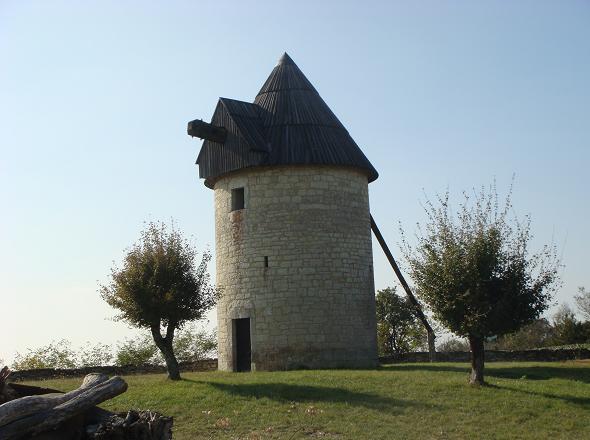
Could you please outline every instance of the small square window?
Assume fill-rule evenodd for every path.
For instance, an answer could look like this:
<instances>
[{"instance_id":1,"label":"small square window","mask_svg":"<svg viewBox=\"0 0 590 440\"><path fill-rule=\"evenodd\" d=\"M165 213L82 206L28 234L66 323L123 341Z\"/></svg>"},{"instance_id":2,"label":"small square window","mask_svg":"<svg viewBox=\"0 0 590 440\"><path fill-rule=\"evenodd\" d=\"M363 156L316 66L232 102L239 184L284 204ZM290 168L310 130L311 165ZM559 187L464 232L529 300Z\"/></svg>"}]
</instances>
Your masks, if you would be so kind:
<instances>
[{"instance_id":1,"label":"small square window","mask_svg":"<svg viewBox=\"0 0 590 440\"><path fill-rule=\"evenodd\" d=\"M234 211L244 209L244 188L242 187L240 188L236 188L231 190L231 211Z\"/></svg>"}]
</instances>

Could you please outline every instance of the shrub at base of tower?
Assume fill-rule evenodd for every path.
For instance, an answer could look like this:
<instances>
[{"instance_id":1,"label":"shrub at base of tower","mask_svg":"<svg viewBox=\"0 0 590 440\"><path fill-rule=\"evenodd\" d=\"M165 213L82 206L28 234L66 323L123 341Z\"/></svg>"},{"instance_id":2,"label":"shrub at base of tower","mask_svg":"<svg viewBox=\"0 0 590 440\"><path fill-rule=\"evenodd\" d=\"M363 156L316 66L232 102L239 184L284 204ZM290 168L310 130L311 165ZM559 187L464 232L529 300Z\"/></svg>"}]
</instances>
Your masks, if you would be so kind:
<instances>
[{"instance_id":1,"label":"shrub at base of tower","mask_svg":"<svg viewBox=\"0 0 590 440\"><path fill-rule=\"evenodd\" d=\"M397 295L395 287L390 287L377 291L376 302L377 324L378 338L378 347L380 356L391 356L400 355L419 348L425 345L426 339L426 335L424 329L415 314L413 306L408 299Z\"/></svg>"},{"instance_id":2,"label":"shrub at base of tower","mask_svg":"<svg viewBox=\"0 0 590 440\"><path fill-rule=\"evenodd\" d=\"M163 223L154 223L150 222L142 233L140 240L127 251L123 261L123 267L111 269L111 283L100 287L101 296L110 305L120 311L116 319L125 321L134 326L149 329L156 345L164 357L170 379L176 380L180 379L178 364L173 347L175 332L188 322L200 319L215 304L216 296L215 288L211 285L207 265L212 256L207 250L202 254L200 263L196 264L197 252L173 225L169 228Z\"/></svg>"},{"instance_id":3,"label":"shrub at base of tower","mask_svg":"<svg viewBox=\"0 0 590 440\"><path fill-rule=\"evenodd\" d=\"M510 333L531 322L547 309L551 295L558 283L558 272L559 264L554 247L545 246L540 252L532 254L527 250L530 237L530 220L527 216L523 222L508 216L511 206L511 191L507 197L504 207L499 209L497 192L494 185L487 191L483 189L476 193L472 204L466 192L455 217L450 211L448 193L434 202L427 200L425 206L428 221L425 226L418 229L416 248L411 248L404 237L405 255L409 263L412 277L422 300L428 304L436 319L457 335L467 337L471 351L471 384L484 384L484 341L489 337Z\"/></svg>"}]
</instances>

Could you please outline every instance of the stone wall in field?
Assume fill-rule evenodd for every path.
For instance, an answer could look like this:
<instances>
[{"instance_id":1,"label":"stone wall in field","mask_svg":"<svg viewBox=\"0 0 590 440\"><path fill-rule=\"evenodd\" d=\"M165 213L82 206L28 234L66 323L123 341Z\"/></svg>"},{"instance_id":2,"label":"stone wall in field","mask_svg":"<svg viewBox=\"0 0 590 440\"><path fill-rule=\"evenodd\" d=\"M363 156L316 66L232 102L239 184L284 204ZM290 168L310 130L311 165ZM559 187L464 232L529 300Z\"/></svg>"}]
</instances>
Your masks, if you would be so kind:
<instances>
[{"instance_id":1,"label":"stone wall in field","mask_svg":"<svg viewBox=\"0 0 590 440\"><path fill-rule=\"evenodd\" d=\"M73 377L82 377L90 373L102 373L111 376L115 375L154 374L165 374L167 369L163 366L149 365L141 366L126 366L122 367L112 366L90 367L74 369L41 369L17 371L10 374L10 381L26 381ZM509 362L529 361L534 362L559 361L590 359L590 349L584 348L577 348L573 349L543 349L516 351L506 351L492 350L486 351L486 361L492 362L496 361ZM379 357L380 364L408 362L416 363L429 362L428 352L415 352L396 357ZM184 372L214 371L218 369L217 359L206 359L189 363L180 363L180 369ZM437 356L437 362L470 362L470 352L439 352Z\"/></svg>"},{"instance_id":2,"label":"stone wall in field","mask_svg":"<svg viewBox=\"0 0 590 440\"><path fill-rule=\"evenodd\" d=\"M123 376L139 374L163 374L167 372L165 366L155 365L142 365L140 366L108 366L88 367L72 369L41 369L25 370L12 372L9 378L12 381L23 381L40 380L73 377L82 377L91 373L102 373L111 376L116 375ZM212 371L217 370L217 359L205 359L200 361L180 363L180 371Z\"/></svg>"},{"instance_id":3,"label":"stone wall in field","mask_svg":"<svg viewBox=\"0 0 590 440\"><path fill-rule=\"evenodd\" d=\"M500 361L510 362L515 361L538 361L542 362L549 361L559 361L583 359L590 359L590 350L583 348L577 348L573 349L541 349L514 351L490 350L485 350L485 360L489 362ZM379 359L381 364L407 362L429 362L429 356L428 352L413 352L394 357L382 357ZM437 355L437 362L470 362L470 352L439 352Z\"/></svg>"},{"instance_id":4,"label":"stone wall in field","mask_svg":"<svg viewBox=\"0 0 590 440\"><path fill-rule=\"evenodd\" d=\"M274 370L298 368L369 367L377 365L375 307L367 174L353 168L312 166L289 167L253 168L226 175L215 183L216 249L217 286L222 290L218 305L218 353L220 370L231 371L236 368L235 319L250 318L251 368L257 370ZM244 209L232 210L232 190L244 187Z\"/></svg>"}]
</instances>

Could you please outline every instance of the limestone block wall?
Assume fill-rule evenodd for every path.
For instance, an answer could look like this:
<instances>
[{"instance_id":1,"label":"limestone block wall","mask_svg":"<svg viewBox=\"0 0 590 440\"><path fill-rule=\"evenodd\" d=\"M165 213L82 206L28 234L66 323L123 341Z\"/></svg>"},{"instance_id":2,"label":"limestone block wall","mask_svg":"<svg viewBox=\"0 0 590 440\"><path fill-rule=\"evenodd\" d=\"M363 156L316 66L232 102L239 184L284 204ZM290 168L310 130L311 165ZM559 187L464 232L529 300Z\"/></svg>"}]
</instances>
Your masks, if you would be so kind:
<instances>
[{"instance_id":1,"label":"limestone block wall","mask_svg":"<svg viewBox=\"0 0 590 440\"><path fill-rule=\"evenodd\" d=\"M312 166L284 167L247 169L224 176L215 183L216 257L217 285L223 290L218 305L218 369L232 371L235 367L232 319L251 318L252 369L265 370L300 368L366 367L377 365L375 304L367 175L353 168ZM231 211L231 189L244 187L245 209ZM264 266L268 256L268 267Z\"/></svg>"}]
</instances>

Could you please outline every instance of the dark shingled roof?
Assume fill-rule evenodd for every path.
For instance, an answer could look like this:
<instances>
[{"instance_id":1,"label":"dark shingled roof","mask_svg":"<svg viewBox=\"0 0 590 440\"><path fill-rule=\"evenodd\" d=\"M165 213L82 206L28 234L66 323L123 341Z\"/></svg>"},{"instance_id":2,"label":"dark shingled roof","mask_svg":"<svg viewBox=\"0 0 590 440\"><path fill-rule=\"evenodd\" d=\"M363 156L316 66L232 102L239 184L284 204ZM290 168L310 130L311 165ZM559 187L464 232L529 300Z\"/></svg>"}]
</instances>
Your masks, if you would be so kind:
<instances>
[{"instance_id":1,"label":"dark shingled roof","mask_svg":"<svg viewBox=\"0 0 590 440\"><path fill-rule=\"evenodd\" d=\"M300 165L311 164L348 166L364 169L367 173L369 183L379 177L377 172L341 123L320 96L313 86L289 56L285 52L260 90L253 104L221 97L211 120L212 125L224 127L229 134L223 144L208 140L204 141L197 160L200 176L205 179L209 187L217 177L229 172L249 167L277 165Z\"/></svg>"}]
</instances>

